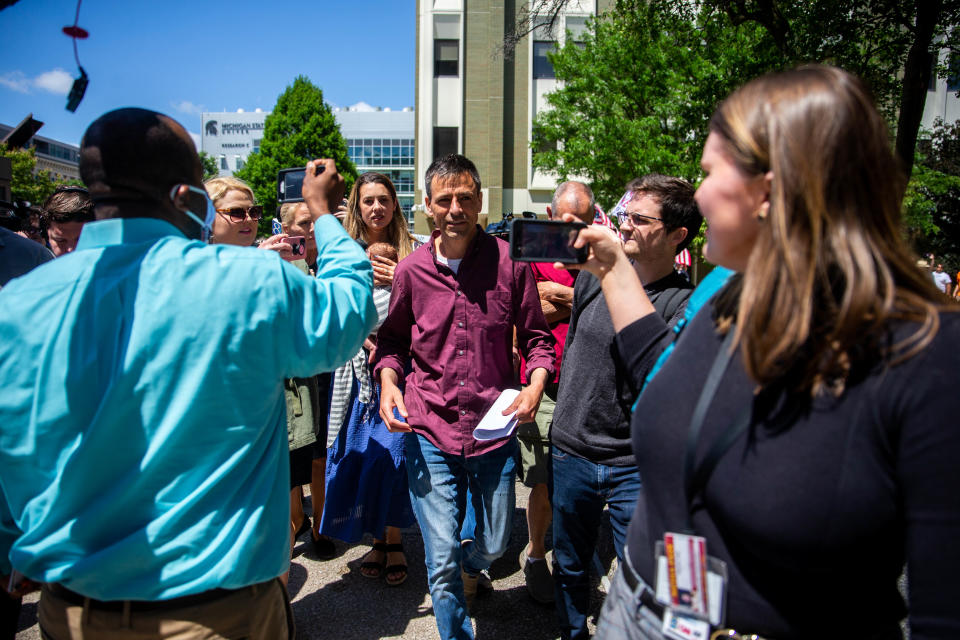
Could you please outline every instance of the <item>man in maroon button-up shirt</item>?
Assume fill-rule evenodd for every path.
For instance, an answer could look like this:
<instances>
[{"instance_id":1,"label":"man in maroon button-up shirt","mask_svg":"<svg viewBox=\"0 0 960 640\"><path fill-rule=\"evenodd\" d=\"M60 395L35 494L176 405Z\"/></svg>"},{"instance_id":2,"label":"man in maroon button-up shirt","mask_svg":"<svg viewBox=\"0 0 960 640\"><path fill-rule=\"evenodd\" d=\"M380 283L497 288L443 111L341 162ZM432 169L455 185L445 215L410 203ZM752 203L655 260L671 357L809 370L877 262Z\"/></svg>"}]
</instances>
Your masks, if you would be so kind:
<instances>
[{"instance_id":1,"label":"man in maroon button-up shirt","mask_svg":"<svg viewBox=\"0 0 960 640\"><path fill-rule=\"evenodd\" d=\"M514 468L515 436L480 443L471 433L504 388L517 387L512 359L513 331L526 361L527 384L504 414L516 412L520 423L534 420L545 383L554 376L554 339L543 315L533 274L528 265L511 261L507 243L486 234L476 223L483 203L479 176L471 160L455 154L435 160L426 173L426 204L437 226L429 241L396 267L389 314L378 333L376 374L381 382L381 414L390 430L409 432L405 444L411 499L423 534L430 586L438 627L442 638L473 638L464 596L475 590L477 574L506 549L514 505ZM462 545L459 536L468 485L477 517L476 539ZM408 362L412 365L402 393L399 382Z\"/></svg>"}]
</instances>

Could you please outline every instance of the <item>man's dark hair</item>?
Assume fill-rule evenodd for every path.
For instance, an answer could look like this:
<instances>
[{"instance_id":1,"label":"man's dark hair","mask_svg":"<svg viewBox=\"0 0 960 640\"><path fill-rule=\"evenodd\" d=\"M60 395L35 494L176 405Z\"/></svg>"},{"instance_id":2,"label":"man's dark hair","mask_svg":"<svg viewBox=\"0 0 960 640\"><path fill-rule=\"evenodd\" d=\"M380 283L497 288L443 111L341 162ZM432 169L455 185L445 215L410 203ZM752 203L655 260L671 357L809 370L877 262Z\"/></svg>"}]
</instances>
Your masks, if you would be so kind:
<instances>
[{"instance_id":1,"label":"man's dark hair","mask_svg":"<svg viewBox=\"0 0 960 640\"><path fill-rule=\"evenodd\" d=\"M449 154L434 160L426 171L425 178L426 197L432 197L431 188L432 179L436 177L442 180L454 177L466 173L471 177L475 185L476 192L480 193L481 185L479 173L473 162L461 154Z\"/></svg>"},{"instance_id":2,"label":"man's dark hair","mask_svg":"<svg viewBox=\"0 0 960 640\"><path fill-rule=\"evenodd\" d=\"M631 199L643 194L653 196L662 208L660 213L664 226L668 232L684 226L688 231L684 240L676 246L677 255L689 245L693 238L699 233L702 217L694 198L695 189L691 183L683 179L659 174L648 174L628 182L626 190L632 193Z\"/></svg>"},{"instance_id":3,"label":"man's dark hair","mask_svg":"<svg viewBox=\"0 0 960 640\"><path fill-rule=\"evenodd\" d=\"M125 108L108 112L93 122L87 130L81 143L80 164L81 177L96 198L100 193L110 191L130 191L155 200L162 200L174 185L184 183L199 186L202 173L198 156L192 141L181 126L170 118L159 113L139 108Z\"/></svg>"},{"instance_id":4,"label":"man's dark hair","mask_svg":"<svg viewBox=\"0 0 960 640\"><path fill-rule=\"evenodd\" d=\"M77 222L84 223L94 220L93 201L86 188L75 186L62 186L57 188L53 194L47 198L43 206L43 212L47 225L51 222L59 223L70 222Z\"/></svg>"}]
</instances>

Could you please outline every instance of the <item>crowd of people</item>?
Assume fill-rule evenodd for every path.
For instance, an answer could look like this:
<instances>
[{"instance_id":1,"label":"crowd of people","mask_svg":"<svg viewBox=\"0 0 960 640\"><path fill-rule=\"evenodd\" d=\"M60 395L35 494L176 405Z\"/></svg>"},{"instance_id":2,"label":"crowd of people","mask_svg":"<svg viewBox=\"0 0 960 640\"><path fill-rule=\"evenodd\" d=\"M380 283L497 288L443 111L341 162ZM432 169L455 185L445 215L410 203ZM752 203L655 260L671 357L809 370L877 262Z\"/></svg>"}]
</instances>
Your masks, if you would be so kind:
<instances>
[{"instance_id":1,"label":"crowd of people","mask_svg":"<svg viewBox=\"0 0 960 640\"><path fill-rule=\"evenodd\" d=\"M677 177L649 173L627 184L610 229L587 184L571 180L556 187L547 218L586 224L575 241L590 257L581 265L513 261L508 245L477 225L484 201L480 171L463 155L440 156L426 170L424 201L435 230L423 242L410 235L391 180L379 173L362 174L344 202L344 181L330 159L307 162L302 201L282 205L274 235L256 240L263 211L249 186L234 178L200 179L200 163L187 131L166 116L140 109L112 110L89 126L80 149L84 187L59 188L18 236L0 234L0 381L0 563L6 612L14 598L40 587L39 619L44 638L278 638L295 636L285 581L293 543L308 534L318 559L334 558L338 544L373 540L358 566L361 575L398 588L409 576L401 532L416 523L422 536L430 596L440 638L473 639L472 603L491 584L486 572L510 541L518 479L530 489L521 567L530 597L555 608L562 638L589 638L592 564L606 510L619 567L595 627L598 639L898 638L907 613L913 639L958 637L960 622L950 578L960 566L953 539L960 533L960 435L948 415L960 328L950 275L920 269L898 230L905 183L880 116L859 79L831 67L809 66L757 78L726 98L710 122L699 188ZM705 258L717 266L696 288L675 267L706 220ZM516 417L516 432L490 440L474 432L504 390L515 390L501 414ZM897 587L907 566L908 601Z\"/></svg>"}]
</instances>

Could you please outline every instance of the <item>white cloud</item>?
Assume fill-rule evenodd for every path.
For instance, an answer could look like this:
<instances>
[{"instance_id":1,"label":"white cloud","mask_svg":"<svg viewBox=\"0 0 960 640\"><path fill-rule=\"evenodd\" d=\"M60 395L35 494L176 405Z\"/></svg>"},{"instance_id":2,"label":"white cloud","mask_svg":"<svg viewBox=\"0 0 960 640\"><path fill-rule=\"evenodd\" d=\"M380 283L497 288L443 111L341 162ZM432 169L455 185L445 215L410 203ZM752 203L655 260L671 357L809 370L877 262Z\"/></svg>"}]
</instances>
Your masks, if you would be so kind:
<instances>
[{"instance_id":1,"label":"white cloud","mask_svg":"<svg viewBox=\"0 0 960 640\"><path fill-rule=\"evenodd\" d=\"M69 92L73 82L73 77L66 71L60 68L56 68L42 73L31 79L19 70L6 73L0 76L0 85L17 92L30 94L33 89L40 89L54 94L65 95Z\"/></svg>"},{"instance_id":2,"label":"white cloud","mask_svg":"<svg viewBox=\"0 0 960 640\"><path fill-rule=\"evenodd\" d=\"M0 76L0 85L4 86L14 91L22 93L29 93L30 87L30 81L21 71L13 71Z\"/></svg>"},{"instance_id":3,"label":"white cloud","mask_svg":"<svg viewBox=\"0 0 960 640\"><path fill-rule=\"evenodd\" d=\"M33 84L38 88L56 94L65 95L69 92L74 80L72 76L66 71L60 68L42 73L33 80Z\"/></svg>"},{"instance_id":4,"label":"white cloud","mask_svg":"<svg viewBox=\"0 0 960 640\"><path fill-rule=\"evenodd\" d=\"M184 100L178 103L171 103L174 109L182 113L193 115L200 115L204 109L203 105L198 105L186 100Z\"/></svg>"}]
</instances>

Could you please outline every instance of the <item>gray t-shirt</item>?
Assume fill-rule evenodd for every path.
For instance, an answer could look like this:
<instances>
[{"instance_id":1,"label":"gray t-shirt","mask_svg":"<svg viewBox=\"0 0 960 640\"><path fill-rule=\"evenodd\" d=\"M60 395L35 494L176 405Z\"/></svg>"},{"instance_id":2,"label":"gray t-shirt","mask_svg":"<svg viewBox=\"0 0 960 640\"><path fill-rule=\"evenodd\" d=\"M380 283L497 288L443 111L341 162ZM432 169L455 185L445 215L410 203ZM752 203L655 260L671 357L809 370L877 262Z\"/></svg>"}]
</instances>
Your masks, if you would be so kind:
<instances>
[{"instance_id":1,"label":"gray t-shirt","mask_svg":"<svg viewBox=\"0 0 960 640\"><path fill-rule=\"evenodd\" d=\"M629 466L635 464L630 435L630 411L637 394L631 382L632 378L618 354L612 321L598 280L587 272L581 272L575 285L570 327L566 340L556 405L550 435L552 444L560 449L599 464L614 466ZM645 290L659 313L671 328L681 317L693 287L681 275L672 274L646 286Z\"/></svg>"}]
</instances>

